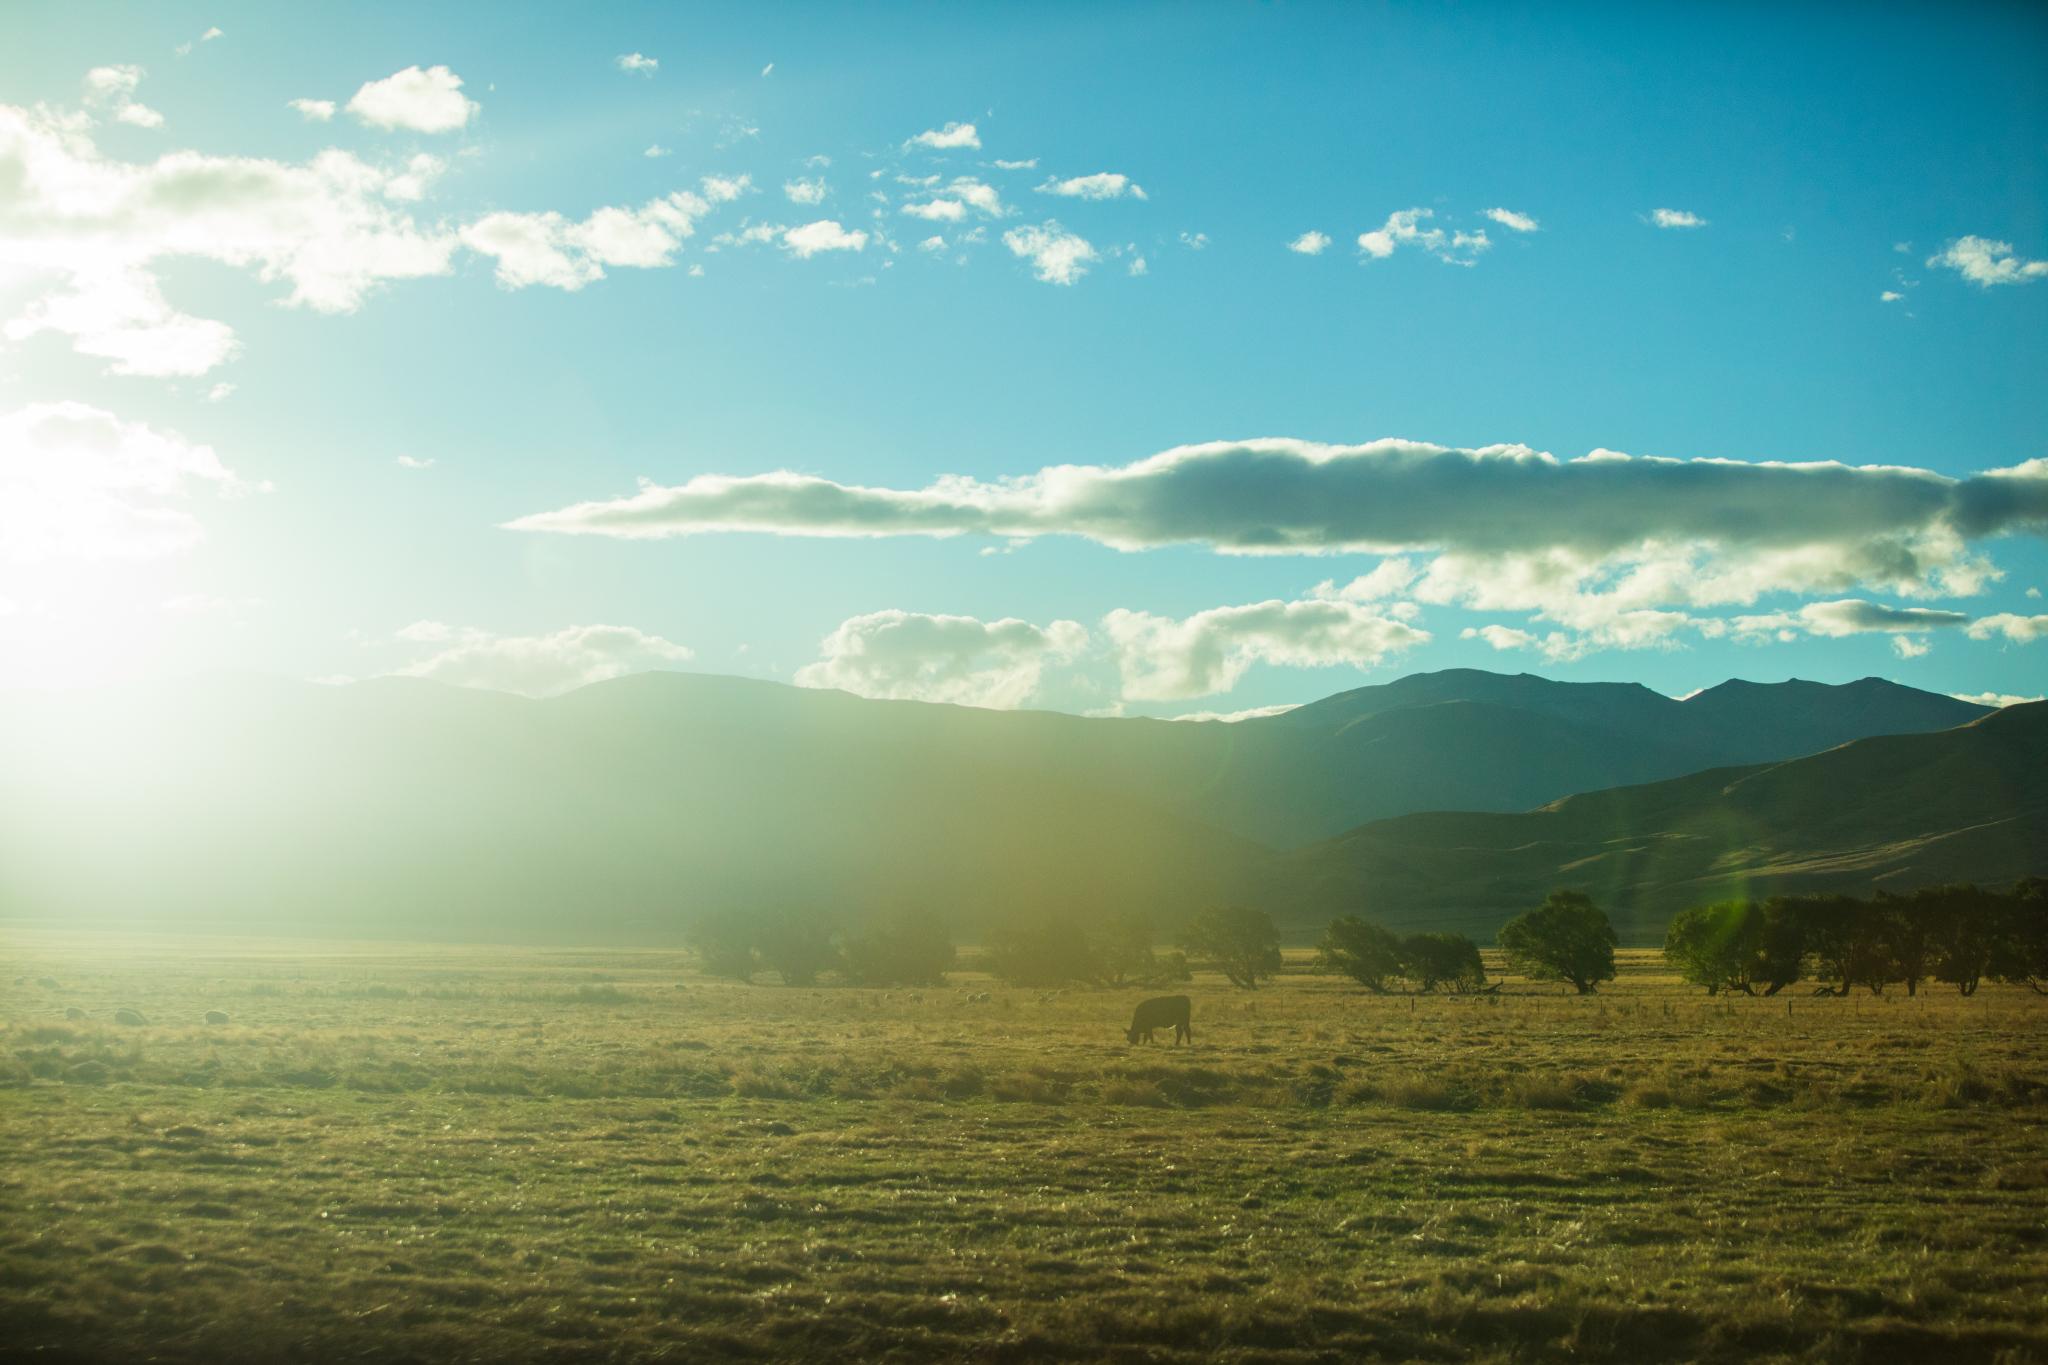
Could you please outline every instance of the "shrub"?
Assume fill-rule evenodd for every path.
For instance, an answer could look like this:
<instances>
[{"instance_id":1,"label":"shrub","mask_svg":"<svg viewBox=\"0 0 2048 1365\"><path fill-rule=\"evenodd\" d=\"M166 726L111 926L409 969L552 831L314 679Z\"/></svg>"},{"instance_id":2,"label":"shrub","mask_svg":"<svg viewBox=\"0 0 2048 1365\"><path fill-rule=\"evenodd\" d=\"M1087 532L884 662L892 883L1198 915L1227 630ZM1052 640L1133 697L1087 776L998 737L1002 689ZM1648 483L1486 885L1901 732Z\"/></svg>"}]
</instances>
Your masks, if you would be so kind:
<instances>
[{"instance_id":1,"label":"shrub","mask_svg":"<svg viewBox=\"0 0 2048 1365\"><path fill-rule=\"evenodd\" d=\"M750 1068L735 1073L730 1080L733 1095L744 1098L771 1099L794 1099L800 1097L801 1091L780 1076L758 1069Z\"/></svg>"},{"instance_id":2,"label":"shrub","mask_svg":"<svg viewBox=\"0 0 2048 1365\"><path fill-rule=\"evenodd\" d=\"M1456 993L1468 993L1485 987L1484 969L1477 945L1464 935L1444 932L1412 934L1400 942L1404 973L1424 992L1431 992L1441 985Z\"/></svg>"},{"instance_id":3,"label":"shrub","mask_svg":"<svg viewBox=\"0 0 2048 1365\"><path fill-rule=\"evenodd\" d=\"M906 909L891 913L872 925L864 935L847 942L843 951L846 973L853 983L864 986L945 986L944 972L953 966L958 954L943 923L928 912Z\"/></svg>"}]
</instances>

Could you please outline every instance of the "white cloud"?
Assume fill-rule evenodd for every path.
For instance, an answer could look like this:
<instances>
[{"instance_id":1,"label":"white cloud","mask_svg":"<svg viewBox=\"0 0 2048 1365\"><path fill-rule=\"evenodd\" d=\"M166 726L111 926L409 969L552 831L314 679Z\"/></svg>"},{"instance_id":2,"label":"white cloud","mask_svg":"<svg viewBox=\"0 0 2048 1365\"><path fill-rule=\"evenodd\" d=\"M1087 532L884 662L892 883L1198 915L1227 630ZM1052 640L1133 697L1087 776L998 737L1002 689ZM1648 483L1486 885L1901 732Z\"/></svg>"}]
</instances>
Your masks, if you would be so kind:
<instances>
[{"instance_id":1,"label":"white cloud","mask_svg":"<svg viewBox=\"0 0 2048 1365\"><path fill-rule=\"evenodd\" d=\"M848 231L835 220L822 220L810 224L788 229L781 234L784 244L796 257L806 259L820 252L845 250L862 251L869 240L869 234L858 230Z\"/></svg>"},{"instance_id":2,"label":"white cloud","mask_svg":"<svg viewBox=\"0 0 2048 1365\"><path fill-rule=\"evenodd\" d=\"M920 250L931 252L943 251L947 245L943 236L935 235L918 242L918 246Z\"/></svg>"},{"instance_id":3,"label":"white cloud","mask_svg":"<svg viewBox=\"0 0 2048 1365\"><path fill-rule=\"evenodd\" d=\"M406 454L401 454L396 457L395 462L402 467L413 469L423 469L431 467L435 462L435 457L430 457L423 460Z\"/></svg>"},{"instance_id":4,"label":"white cloud","mask_svg":"<svg viewBox=\"0 0 2048 1365\"><path fill-rule=\"evenodd\" d=\"M1423 229L1416 226L1420 220L1434 217L1433 211L1425 208L1414 208L1392 213L1383 227L1376 231L1360 235L1357 242L1362 256L1378 259L1389 257L1400 246L1415 246L1428 252L1446 263L1467 266L1475 265L1477 255L1490 248L1491 244L1484 231L1469 234L1460 230L1448 234L1440 229Z\"/></svg>"},{"instance_id":5,"label":"white cloud","mask_svg":"<svg viewBox=\"0 0 2048 1365\"><path fill-rule=\"evenodd\" d=\"M621 71L652 76L658 69L659 63L657 59L647 57L635 51L634 53L621 55L616 58L616 64Z\"/></svg>"},{"instance_id":6,"label":"white cloud","mask_svg":"<svg viewBox=\"0 0 2048 1365\"><path fill-rule=\"evenodd\" d=\"M1227 692L1256 661L1294 667L1317 667L1348 663L1366 669L1387 656L1429 641L1430 634L1368 608L1347 602L1273 600L1244 606L1218 608L1196 613L1182 621L1119 608L1102 620L1122 679L1125 700L1174 700Z\"/></svg>"},{"instance_id":7,"label":"white cloud","mask_svg":"<svg viewBox=\"0 0 2048 1365\"><path fill-rule=\"evenodd\" d=\"M2025 616L2009 613L2002 613L1984 617L1970 623L1966 633L1973 639L1991 639L2001 634L2015 643L2025 643L2048 637L2048 615Z\"/></svg>"},{"instance_id":8,"label":"white cloud","mask_svg":"<svg viewBox=\"0 0 2048 1365\"><path fill-rule=\"evenodd\" d=\"M1905 296L1901 293L1890 291L1883 291L1880 297L1880 302L1890 302L1901 301Z\"/></svg>"},{"instance_id":9,"label":"white cloud","mask_svg":"<svg viewBox=\"0 0 2048 1365\"><path fill-rule=\"evenodd\" d=\"M1397 596L1489 612L1522 611L1563 626L1541 645L1554 658L1574 658L1596 648L1673 647L1684 634L1759 633L1697 609L1752 604L1769 592L1837 596L1858 586L1908 597L1971 596L2001 572L1969 544L1992 536L2048 530L2048 459L1958 479L1914 468L1634 458L1602 450L1572 461L1513 446L1464 451L1393 440L1351 448L1269 440L1178 448L1125 467L1058 466L992 483L951 475L917 491L850 486L787 471L743 477L703 474L676 488L646 483L636 495L520 518L513 528L648 537L731 529L818 536L1077 535L1124 550L1199 542L1230 554L1373 552L1397 556L1342 588L1326 582L1315 599L1349 604ZM1831 607L1778 627L1803 634L1850 619ZM1958 622L1939 614L1890 618L1915 631Z\"/></svg>"},{"instance_id":10,"label":"white cloud","mask_svg":"<svg viewBox=\"0 0 2048 1365\"><path fill-rule=\"evenodd\" d=\"M1997 693L1988 691L1980 694L1948 694L1957 699L1985 706L1999 708L2048 700L2048 697Z\"/></svg>"},{"instance_id":11,"label":"white cloud","mask_svg":"<svg viewBox=\"0 0 2048 1365\"><path fill-rule=\"evenodd\" d=\"M2048 261L2028 260L2014 255L2012 244L1973 236L1965 236L1950 244L1943 252L1927 259L1926 265L1950 267L1960 272L1964 278L1987 288L1994 285L2028 283L2048 276Z\"/></svg>"},{"instance_id":12,"label":"white cloud","mask_svg":"<svg viewBox=\"0 0 2048 1365\"><path fill-rule=\"evenodd\" d=\"M178 505L196 484L225 497L269 487L244 483L222 465L212 449L78 402L35 403L0 416L0 556L18 561L146 559L187 552L205 538L199 521Z\"/></svg>"},{"instance_id":13,"label":"white cloud","mask_svg":"<svg viewBox=\"0 0 2048 1365\"><path fill-rule=\"evenodd\" d=\"M1205 722L1210 721L1230 723L1282 714L1300 708L1301 703L1262 706L1226 713L1207 710L1182 714L1168 718L1173 721Z\"/></svg>"},{"instance_id":14,"label":"white cloud","mask_svg":"<svg viewBox=\"0 0 2048 1365\"><path fill-rule=\"evenodd\" d=\"M461 129L481 107L458 93L463 82L445 66L436 66L423 71L415 65L382 80L365 83L347 105L347 110L367 125L391 130L401 128L424 133L444 133Z\"/></svg>"},{"instance_id":15,"label":"white cloud","mask_svg":"<svg viewBox=\"0 0 2048 1365\"><path fill-rule=\"evenodd\" d=\"M57 112L0 107L0 159L12 184L5 228L0 234L0 263L57 274L63 281L6 324L6 334L17 341L46 328L68 334L80 353L107 358L114 374L198 375L233 357L239 347L226 324L179 314L164 298L155 270L165 257L199 257L256 270L262 280L290 280L289 302L328 312L351 312L380 280L446 273L457 240L452 232L423 228L389 205L387 195L421 183L418 161L396 171L371 165L335 148L302 165L180 151L141 165L104 158L89 139L89 122Z\"/></svg>"},{"instance_id":16,"label":"white cloud","mask_svg":"<svg viewBox=\"0 0 2048 1365\"><path fill-rule=\"evenodd\" d=\"M651 145L643 152L643 156L650 158L658 158L667 156L671 154L671 150L657 143Z\"/></svg>"},{"instance_id":17,"label":"white cloud","mask_svg":"<svg viewBox=\"0 0 2048 1365\"><path fill-rule=\"evenodd\" d=\"M1796 611L1737 617L1731 622L1737 639L1773 637L1783 640L1799 632L1826 638L1840 638L1863 633L1921 634L1934 629L1960 628L1970 624L1967 614L1918 608L1895 608L1860 600L1850 600L1810 603ZM1924 646L1900 649L1901 657L1918 657L1927 652Z\"/></svg>"},{"instance_id":18,"label":"white cloud","mask_svg":"<svg viewBox=\"0 0 2048 1365\"><path fill-rule=\"evenodd\" d=\"M993 163L996 167L1007 170L1034 169L1038 166L1038 158L1027 160L1015 161L997 160Z\"/></svg>"},{"instance_id":19,"label":"white cloud","mask_svg":"<svg viewBox=\"0 0 2048 1365\"><path fill-rule=\"evenodd\" d=\"M217 27L211 27L196 39L178 45L172 50L179 56L188 55L195 45L208 42L223 35L223 31Z\"/></svg>"},{"instance_id":20,"label":"white cloud","mask_svg":"<svg viewBox=\"0 0 2048 1365\"><path fill-rule=\"evenodd\" d=\"M785 196L793 203L804 205L816 205L822 203L828 191L822 179L813 180L799 178L785 182L784 187Z\"/></svg>"},{"instance_id":21,"label":"white cloud","mask_svg":"<svg viewBox=\"0 0 2048 1365\"><path fill-rule=\"evenodd\" d=\"M832 164L832 160L828 155L819 154L805 159L801 164L808 169L818 169L829 168Z\"/></svg>"},{"instance_id":22,"label":"white cloud","mask_svg":"<svg viewBox=\"0 0 2048 1365\"><path fill-rule=\"evenodd\" d=\"M1922 638L1900 634L1892 637L1891 643L1896 653L1903 659L1923 657L1931 652L1932 644Z\"/></svg>"},{"instance_id":23,"label":"white cloud","mask_svg":"<svg viewBox=\"0 0 2048 1365\"><path fill-rule=\"evenodd\" d=\"M1485 216L1495 222L1516 232L1525 233L1538 231L1540 224L1533 217L1503 208L1485 209Z\"/></svg>"},{"instance_id":24,"label":"white cloud","mask_svg":"<svg viewBox=\"0 0 2048 1365\"><path fill-rule=\"evenodd\" d=\"M1049 220L1044 225L1010 230L1004 233L1003 241L1015 255L1030 260L1037 280L1054 284L1069 285L1086 273L1088 263L1099 258L1096 249L1083 238L1063 231L1057 221Z\"/></svg>"},{"instance_id":25,"label":"white cloud","mask_svg":"<svg viewBox=\"0 0 2048 1365\"><path fill-rule=\"evenodd\" d=\"M911 144L937 149L947 149L964 147L977 149L982 147L974 124L949 123L941 130L928 130L910 139Z\"/></svg>"},{"instance_id":26,"label":"white cloud","mask_svg":"<svg viewBox=\"0 0 2048 1365\"><path fill-rule=\"evenodd\" d=\"M1178 238L1183 244L1194 250L1201 250L1206 248L1210 240L1205 233L1198 233L1190 234L1183 231Z\"/></svg>"},{"instance_id":27,"label":"white cloud","mask_svg":"<svg viewBox=\"0 0 2048 1365\"><path fill-rule=\"evenodd\" d=\"M1132 276L1139 276L1146 275L1148 271L1146 260L1143 256L1136 256L1128 268L1128 274Z\"/></svg>"},{"instance_id":28,"label":"white cloud","mask_svg":"<svg viewBox=\"0 0 2048 1365\"><path fill-rule=\"evenodd\" d=\"M686 191L650 201L637 210L609 207L597 210L581 223L573 223L557 213L494 212L460 229L460 239L470 250L497 258L496 277L504 287L516 289L537 283L573 291L604 277L604 265L644 268L667 267L684 240L694 234L696 220L711 210L706 198Z\"/></svg>"},{"instance_id":29,"label":"white cloud","mask_svg":"<svg viewBox=\"0 0 2048 1365\"><path fill-rule=\"evenodd\" d=\"M693 656L689 649L629 627L606 625L576 626L544 636L510 637L474 629L457 629L425 620L398 631L395 638L406 643L446 643L450 647L424 660L392 671L395 675L424 678L456 685L543 698L630 672L638 661L684 662Z\"/></svg>"},{"instance_id":30,"label":"white cloud","mask_svg":"<svg viewBox=\"0 0 2048 1365\"><path fill-rule=\"evenodd\" d=\"M1496 624L1490 624L1484 627L1463 629L1460 633L1460 639L1481 639L1498 651L1531 647L1541 643L1538 637L1528 632Z\"/></svg>"},{"instance_id":31,"label":"white cloud","mask_svg":"<svg viewBox=\"0 0 2048 1365\"><path fill-rule=\"evenodd\" d=\"M937 176L918 178L897 176L899 182L924 187L935 197L927 203L903 205L901 212L928 220L956 222L963 220L970 209L990 218L1001 218L1011 212L1002 204L997 190L973 177L957 177L948 185L939 188Z\"/></svg>"},{"instance_id":32,"label":"white cloud","mask_svg":"<svg viewBox=\"0 0 2048 1365\"><path fill-rule=\"evenodd\" d=\"M336 110L336 101L301 98L288 101L287 107L294 109L309 120L323 122L331 120Z\"/></svg>"},{"instance_id":33,"label":"white cloud","mask_svg":"<svg viewBox=\"0 0 2048 1365\"><path fill-rule=\"evenodd\" d=\"M116 121L140 127L154 129L162 126L164 119L160 113L134 101L132 95L146 73L143 67L132 65L97 67L88 72L85 81L87 103L94 106L113 108Z\"/></svg>"},{"instance_id":34,"label":"white cloud","mask_svg":"<svg viewBox=\"0 0 2048 1365\"><path fill-rule=\"evenodd\" d=\"M967 211L966 206L957 200L942 199L920 204L904 204L901 209L902 213L930 221L958 222L965 218Z\"/></svg>"},{"instance_id":35,"label":"white cloud","mask_svg":"<svg viewBox=\"0 0 2048 1365\"><path fill-rule=\"evenodd\" d=\"M1660 208L1653 210L1650 220L1659 228L1694 228L1708 225L1708 221L1689 211Z\"/></svg>"},{"instance_id":36,"label":"white cloud","mask_svg":"<svg viewBox=\"0 0 2048 1365\"><path fill-rule=\"evenodd\" d=\"M1306 255L1318 255L1330 245L1332 239L1318 231L1308 231L1287 244L1287 250Z\"/></svg>"},{"instance_id":37,"label":"white cloud","mask_svg":"<svg viewBox=\"0 0 2048 1365\"><path fill-rule=\"evenodd\" d=\"M1127 195L1142 200L1148 197L1141 188L1122 174L1098 173L1066 180L1050 179L1036 189L1037 193L1094 200L1118 198Z\"/></svg>"},{"instance_id":38,"label":"white cloud","mask_svg":"<svg viewBox=\"0 0 2048 1365\"><path fill-rule=\"evenodd\" d=\"M733 201L753 190L750 174L743 174L736 177L727 177L708 175L701 178L700 184L704 192L704 198L714 204Z\"/></svg>"},{"instance_id":39,"label":"white cloud","mask_svg":"<svg viewBox=\"0 0 2048 1365\"><path fill-rule=\"evenodd\" d=\"M223 401L234 393L237 387L233 382L221 382L213 385L206 395L205 400L210 403L217 403Z\"/></svg>"},{"instance_id":40,"label":"white cloud","mask_svg":"<svg viewBox=\"0 0 2048 1365\"><path fill-rule=\"evenodd\" d=\"M1019 708L1037 692L1045 665L1074 659L1087 645L1087 631L1075 621L1056 621L1044 629L1013 617L986 623L972 617L922 614L888 610L849 619L823 641L824 660L799 668L793 678L800 686L839 689L870 697L923 700L1002 709Z\"/></svg>"}]
</instances>

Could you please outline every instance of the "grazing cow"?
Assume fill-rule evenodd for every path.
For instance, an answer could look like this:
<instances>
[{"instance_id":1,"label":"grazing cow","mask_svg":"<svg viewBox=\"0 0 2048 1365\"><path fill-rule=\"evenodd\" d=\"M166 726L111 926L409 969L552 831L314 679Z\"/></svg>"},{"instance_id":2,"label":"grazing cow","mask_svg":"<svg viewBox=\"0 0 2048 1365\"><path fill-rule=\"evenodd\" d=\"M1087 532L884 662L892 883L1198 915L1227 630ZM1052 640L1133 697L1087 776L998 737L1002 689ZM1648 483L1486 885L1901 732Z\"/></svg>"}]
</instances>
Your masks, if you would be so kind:
<instances>
[{"instance_id":1,"label":"grazing cow","mask_svg":"<svg viewBox=\"0 0 2048 1365\"><path fill-rule=\"evenodd\" d=\"M1140 1003L1136 1008L1131 1026L1127 1031L1127 1040L1135 1046L1141 1039L1148 1043L1153 1042L1153 1030L1171 1026L1174 1031L1174 1043L1177 1047L1184 1038L1191 1043L1191 1001L1187 996L1172 996L1151 999Z\"/></svg>"}]
</instances>

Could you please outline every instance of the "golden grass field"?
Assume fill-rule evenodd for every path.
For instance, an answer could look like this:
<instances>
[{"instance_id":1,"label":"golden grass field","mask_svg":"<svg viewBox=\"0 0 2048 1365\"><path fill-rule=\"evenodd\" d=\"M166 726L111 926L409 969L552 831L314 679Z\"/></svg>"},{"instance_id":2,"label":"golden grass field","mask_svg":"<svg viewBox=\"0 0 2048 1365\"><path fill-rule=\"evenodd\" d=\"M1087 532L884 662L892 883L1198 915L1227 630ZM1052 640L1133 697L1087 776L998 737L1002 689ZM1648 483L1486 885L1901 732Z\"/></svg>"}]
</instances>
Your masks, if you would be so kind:
<instances>
[{"instance_id":1,"label":"golden grass field","mask_svg":"<svg viewBox=\"0 0 2048 1365\"><path fill-rule=\"evenodd\" d=\"M1345 1361L2048 1361L2048 998L1994 985L1975 996L1711 998L1662 974L1657 954L1624 954L1622 977L1588 999L1512 979L1497 996L1369 996L1343 980L1291 973L1254 994L1196 977L1193 1047L1126 1047L1121 1031L1142 991L1072 991L1049 1001L962 971L947 990L790 989L704 981L681 953L8 933L0 1075L0 1355L44 1361L894 1360ZM111 1022L121 1005L147 1014L143 1028Z\"/></svg>"}]
</instances>

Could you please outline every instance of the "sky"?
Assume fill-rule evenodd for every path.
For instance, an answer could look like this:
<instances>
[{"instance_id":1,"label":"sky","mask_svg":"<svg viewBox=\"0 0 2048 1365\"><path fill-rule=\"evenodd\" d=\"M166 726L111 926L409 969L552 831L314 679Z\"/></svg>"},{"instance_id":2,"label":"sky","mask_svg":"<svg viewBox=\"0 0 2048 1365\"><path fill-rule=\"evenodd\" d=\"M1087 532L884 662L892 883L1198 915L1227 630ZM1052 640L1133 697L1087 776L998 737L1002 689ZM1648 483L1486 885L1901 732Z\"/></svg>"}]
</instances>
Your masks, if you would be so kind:
<instances>
[{"instance_id":1,"label":"sky","mask_svg":"<svg viewBox=\"0 0 2048 1365\"><path fill-rule=\"evenodd\" d=\"M1635 682L1679 697L1730 678L1895 681L1985 699L2041 696L2048 668L2048 12L2030 6L957 5L380 5L344 3L17 6L0 49L0 688L72 688L234 669L340 683L396 673L541 697L644 668L732 674L895 697L1112 715L1238 716L1442 667Z\"/></svg>"}]
</instances>

